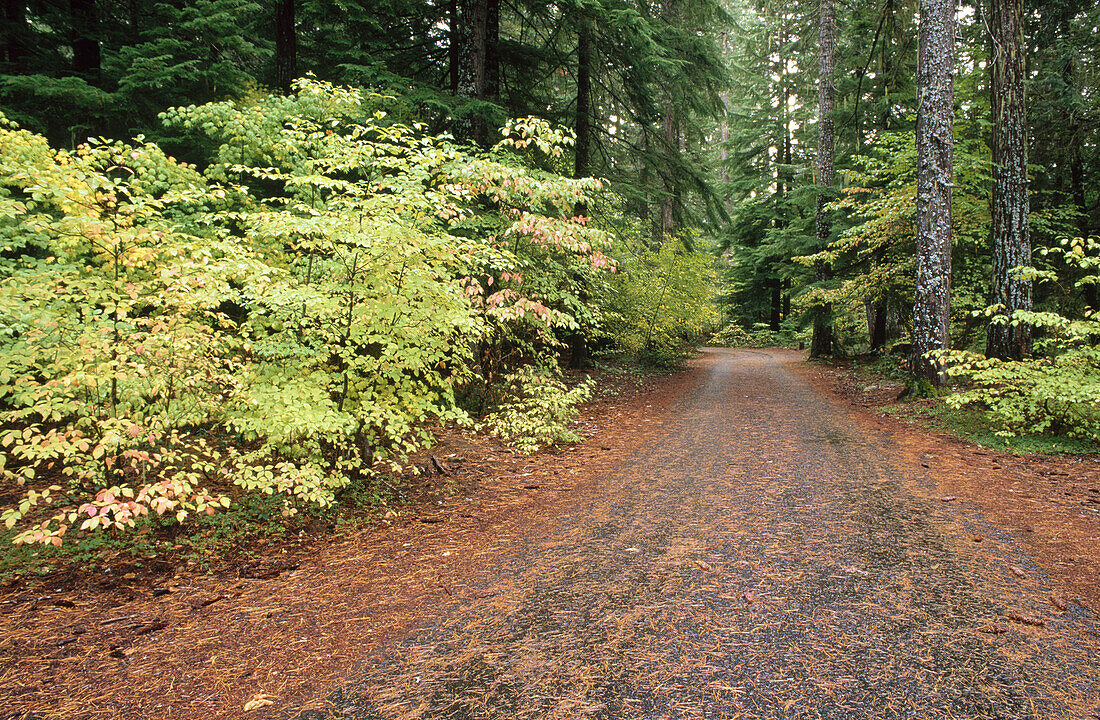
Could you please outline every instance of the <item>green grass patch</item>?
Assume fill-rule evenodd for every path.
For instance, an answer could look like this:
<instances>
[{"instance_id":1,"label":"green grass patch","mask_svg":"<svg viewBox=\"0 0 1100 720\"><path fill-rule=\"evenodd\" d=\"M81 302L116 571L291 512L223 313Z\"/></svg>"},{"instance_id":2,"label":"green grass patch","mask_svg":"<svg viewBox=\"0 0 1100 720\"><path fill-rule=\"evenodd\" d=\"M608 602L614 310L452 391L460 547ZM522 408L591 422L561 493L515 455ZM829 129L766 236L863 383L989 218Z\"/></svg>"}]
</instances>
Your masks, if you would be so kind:
<instances>
[{"instance_id":1,"label":"green grass patch","mask_svg":"<svg viewBox=\"0 0 1100 720\"><path fill-rule=\"evenodd\" d=\"M930 401L900 403L878 408L886 414L916 421L928 428L946 432L961 439L984 446L1019 454L1091 454L1100 451L1095 444L1082 439L1060 436L1038 435L1027 435L1008 437L997 435L999 427L985 411L970 409L956 409L946 406L941 397Z\"/></svg>"}]
</instances>

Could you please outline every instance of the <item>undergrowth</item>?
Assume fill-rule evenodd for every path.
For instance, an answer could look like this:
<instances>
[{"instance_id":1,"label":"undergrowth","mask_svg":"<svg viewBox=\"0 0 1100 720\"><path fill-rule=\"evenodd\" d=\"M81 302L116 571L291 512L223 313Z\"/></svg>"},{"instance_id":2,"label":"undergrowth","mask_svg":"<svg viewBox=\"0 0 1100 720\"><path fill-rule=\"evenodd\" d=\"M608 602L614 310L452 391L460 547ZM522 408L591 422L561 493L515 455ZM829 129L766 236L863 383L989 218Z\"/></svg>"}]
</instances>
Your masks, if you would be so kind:
<instances>
[{"instance_id":1,"label":"undergrowth","mask_svg":"<svg viewBox=\"0 0 1100 720\"><path fill-rule=\"evenodd\" d=\"M399 478L379 478L353 481L338 493L337 502L328 508L308 510L291 516L284 516L282 499L272 495L244 495L223 512L201 518L192 523L180 524L173 519L157 516L145 517L134 530L76 533L62 546L16 545L11 542L15 529L0 533L0 585L19 577L45 576L64 570L87 571L109 566L124 567L136 572L161 572L182 564L210 573L238 561L259 556L267 546L314 537L316 527L331 528L335 534L355 529L408 502L415 490Z\"/></svg>"},{"instance_id":2,"label":"undergrowth","mask_svg":"<svg viewBox=\"0 0 1100 720\"><path fill-rule=\"evenodd\" d=\"M1065 434L1049 433L1005 436L1000 420L984 409L972 407L956 407L950 402L951 394L933 394L928 397L917 397L884 406L876 409L889 415L916 421L927 428L945 432L966 441L1019 454L1081 454L1096 453L1098 449L1095 443ZM841 367L853 378L865 386L878 383L905 383L908 379L903 359L887 355L865 356Z\"/></svg>"}]
</instances>

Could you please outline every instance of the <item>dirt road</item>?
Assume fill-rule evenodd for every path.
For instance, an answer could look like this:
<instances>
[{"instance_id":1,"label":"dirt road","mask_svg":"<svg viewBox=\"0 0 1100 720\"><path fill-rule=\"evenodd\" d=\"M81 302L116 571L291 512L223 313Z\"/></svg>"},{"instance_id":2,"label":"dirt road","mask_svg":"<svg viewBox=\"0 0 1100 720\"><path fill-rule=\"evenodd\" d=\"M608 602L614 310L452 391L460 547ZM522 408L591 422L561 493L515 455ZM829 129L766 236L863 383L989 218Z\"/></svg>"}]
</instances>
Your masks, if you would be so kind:
<instances>
[{"instance_id":1,"label":"dirt road","mask_svg":"<svg viewBox=\"0 0 1100 720\"><path fill-rule=\"evenodd\" d=\"M1049 580L1023 550L962 502L940 502L898 460L888 438L854 422L848 410L819 393L792 369L793 355L763 351L712 350L705 353L695 381L650 424L640 447L603 468L585 492L572 495L528 538L514 537L467 591L424 610L416 627L367 657L360 681L332 693L321 710L298 712L299 719L332 718L1087 718L1100 711L1100 620L1070 599L1064 611L1051 602ZM471 550L456 544L447 554Z\"/></svg>"}]
</instances>

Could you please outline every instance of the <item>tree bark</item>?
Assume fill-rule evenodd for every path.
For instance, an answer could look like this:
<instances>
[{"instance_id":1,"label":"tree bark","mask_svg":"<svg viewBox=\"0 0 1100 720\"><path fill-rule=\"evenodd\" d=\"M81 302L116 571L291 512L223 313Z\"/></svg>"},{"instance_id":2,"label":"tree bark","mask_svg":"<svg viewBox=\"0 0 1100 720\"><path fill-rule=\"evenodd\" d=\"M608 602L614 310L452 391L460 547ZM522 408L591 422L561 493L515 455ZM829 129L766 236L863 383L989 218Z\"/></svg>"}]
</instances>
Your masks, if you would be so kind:
<instances>
[{"instance_id":1,"label":"tree bark","mask_svg":"<svg viewBox=\"0 0 1100 720\"><path fill-rule=\"evenodd\" d=\"M822 188L830 188L834 182L834 129L833 116L835 101L835 90L834 81L836 49L836 24L834 0L820 0L820 43L818 88L819 102L819 129L817 162L818 186L815 231L818 248L823 249L828 245L831 228L831 222L825 208L829 198ZM826 303L815 317L810 352L811 357L822 357L832 353L831 303ZM830 270L823 261L815 265L815 278L820 282L830 279Z\"/></svg>"},{"instance_id":2,"label":"tree bark","mask_svg":"<svg viewBox=\"0 0 1100 720\"><path fill-rule=\"evenodd\" d=\"M20 73L25 71L30 39L30 32L26 17L26 4L24 0L4 0L3 11L4 33L0 41L2 45L0 49L0 62L7 65L6 71L14 73Z\"/></svg>"},{"instance_id":3,"label":"tree bark","mask_svg":"<svg viewBox=\"0 0 1100 720\"><path fill-rule=\"evenodd\" d=\"M449 0L449 20L450 24L449 33L448 62L448 79L451 94L457 96L460 76L460 64L461 49L463 45L459 0Z\"/></svg>"},{"instance_id":4,"label":"tree bark","mask_svg":"<svg viewBox=\"0 0 1100 720\"><path fill-rule=\"evenodd\" d=\"M500 9L500 0L488 0L486 14L486 60L485 81L483 99L495 101L499 99L500 89L500 62L499 39Z\"/></svg>"},{"instance_id":5,"label":"tree bark","mask_svg":"<svg viewBox=\"0 0 1100 720\"><path fill-rule=\"evenodd\" d=\"M499 0L461 0L458 4L459 69L456 95L465 98L484 101L492 98L499 86L499 64L497 53L499 26ZM466 116L456 123L455 133L458 138L472 139L486 147L489 143L489 121L483 112L478 111Z\"/></svg>"},{"instance_id":6,"label":"tree bark","mask_svg":"<svg viewBox=\"0 0 1100 720\"><path fill-rule=\"evenodd\" d=\"M779 332L781 327L782 313L782 292L781 281L777 278L768 280L771 296L769 326L773 332Z\"/></svg>"},{"instance_id":7,"label":"tree bark","mask_svg":"<svg viewBox=\"0 0 1100 720\"><path fill-rule=\"evenodd\" d=\"M276 9L275 26L275 84L278 89L285 94L290 94L293 82L297 75L297 48L295 22L295 6L296 0L280 0Z\"/></svg>"},{"instance_id":8,"label":"tree bark","mask_svg":"<svg viewBox=\"0 0 1100 720\"><path fill-rule=\"evenodd\" d=\"M581 16L578 23L576 110L574 121L574 129L576 136L574 172L574 178L581 178L590 176L591 148L591 72L593 60L593 50L591 40L592 31L589 18ZM577 215L584 214L578 210Z\"/></svg>"},{"instance_id":9,"label":"tree bark","mask_svg":"<svg viewBox=\"0 0 1100 720\"><path fill-rule=\"evenodd\" d=\"M678 187L670 172L666 170L662 175L662 183L664 191L661 204L660 217L661 238L663 242L678 233L678 226L676 214L676 207L678 199ZM679 125L675 109L670 98L669 103L663 118L663 128L667 149L674 157L678 156L680 147L680 136Z\"/></svg>"},{"instance_id":10,"label":"tree bark","mask_svg":"<svg viewBox=\"0 0 1100 720\"><path fill-rule=\"evenodd\" d=\"M580 13L578 19L576 112L574 122L574 131L576 135L574 166L574 178L588 177L591 173L591 130L592 126L591 109L591 72L593 61L592 33L591 20ZM574 369L584 369L588 363L588 350L586 338L583 332L577 331L568 338L571 350L569 366ZM578 201L574 206L574 215L580 217L588 215L588 209L585 203ZM582 291L581 299L587 302L587 294Z\"/></svg>"},{"instance_id":11,"label":"tree bark","mask_svg":"<svg viewBox=\"0 0 1100 720\"><path fill-rule=\"evenodd\" d=\"M1024 78L1022 0L992 0L993 57L991 64L992 82L991 86L993 185L991 202L993 247L992 303L1003 307L999 315L1005 317L1018 310L1029 311L1032 307L1031 280L1018 277L1013 268L1031 265L1031 249L1028 228L1029 202L1027 168L1028 146ZM1031 327L1023 323L993 322L988 329L986 355L1005 359L1020 359L1030 353Z\"/></svg>"},{"instance_id":12,"label":"tree bark","mask_svg":"<svg viewBox=\"0 0 1100 720\"><path fill-rule=\"evenodd\" d=\"M949 348L952 231L951 226L951 208L953 157L953 92L955 9L953 0L921 0L918 59L917 166L916 215L917 219L916 258L917 273L912 333L913 346L909 373L913 381L927 381L935 388L947 384L941 364L926 356L928 352Z\"/></svg>"},{"instance_id":13,"label":"tree bark","mask_svg":"<svg viewBox=\"0 0 1100 720\"><path fill-rule=\"evenodd\" d=\"M873 353L880 352L885 348L887 337L887 320L888 312L886 303L867 300L865 304L867 316L870 345L869 351Z\"/></svg>"},{"instance_id":14,"label":"tree bark","mask_svg":"<svg viewBox=\"0 0 1100 720\"><path fill-rule=\"evenodd\" d=\"M723 90L719 95L723 108L723 113L720 125L720 169L723 186L723 194L728 193L727 189L730 179L728 161L728 145L730 136L729 125L730 97L728 91ZM728 43L727 32L722 32L721 37L721 48L724 57L728 49ZM730 207L730 200L727 195L726 206Z\"/></svg>"},{"instance_id":15,"label":"tree bark","mask_svg":"<svg viewBox=\"0 0 1100 720\"><path fill-rule=\"evenodd\" d=\"M101 75L101 53L98 35L98 20L95 0L70 0L69 6L71 25L71 44L73 51L73 69L75 74L94 85L99 83Z\"/></svg>"}]
</instances>

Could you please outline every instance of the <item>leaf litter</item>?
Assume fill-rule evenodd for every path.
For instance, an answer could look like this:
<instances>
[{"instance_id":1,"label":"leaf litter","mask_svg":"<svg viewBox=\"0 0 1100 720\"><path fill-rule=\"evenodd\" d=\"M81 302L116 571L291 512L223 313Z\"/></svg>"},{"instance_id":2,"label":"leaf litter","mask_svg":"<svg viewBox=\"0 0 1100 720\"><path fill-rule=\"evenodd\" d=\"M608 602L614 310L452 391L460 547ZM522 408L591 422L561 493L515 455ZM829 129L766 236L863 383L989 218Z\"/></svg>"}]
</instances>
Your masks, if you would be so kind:
<instances>
[{"instance_id":1,"label":"leaf litter","mask_svg":"<svg viewBox=\"0 0 1100 720\"><path fill-rule=\"evenodd\" d=\"M736 352L734 367L712 353L641 402L613 401L585 417L594 440L575 449L539 455L531 490L515 485L524 460L486 451L459 472L460 492L434 507L448 522L425 525L411 515L393 516L390 526L356 533L302 551L297 569L266 578L230 579L180 573L160 596L136 587L69 595L70 608L19 592L4 596L6 656L0 662L0 705L14 712L69 718L634 718L1083 717L1099 706L1096 664L1100 627L1079 596L1062 610L1051 599L1063 592L1006 531L990 523L952 486L960 502L940 503L944 491L899 468L896 436L869 430L838 404L814 394L790 370L792 353ZM1043 620L1042 626L1012 621L1012 615ZM133 630L161 623L166 626L141 636ZM252 700L273 701L244 712Z\"/></svg>"}]
</instances>

